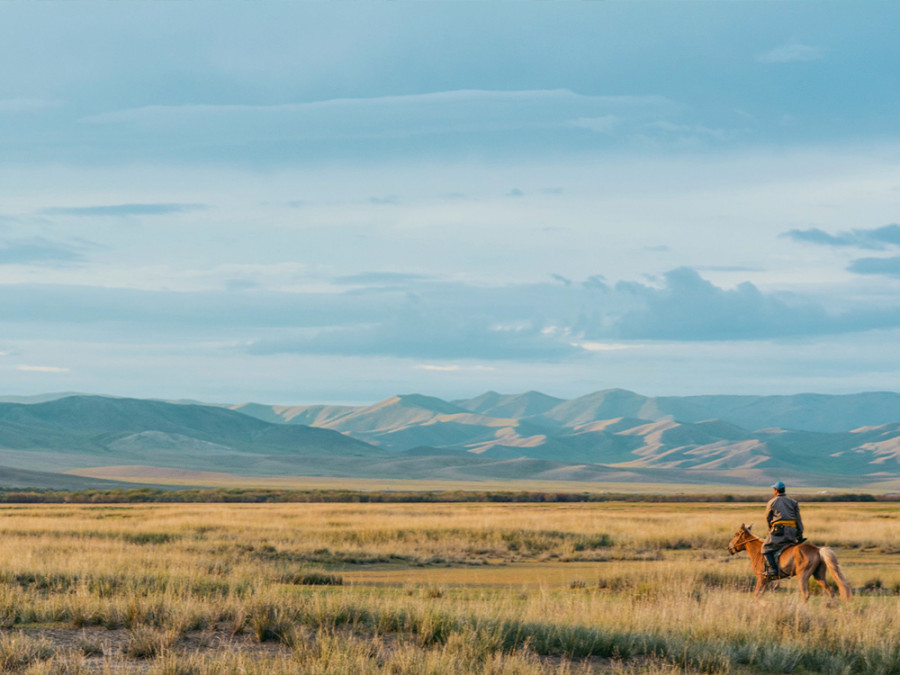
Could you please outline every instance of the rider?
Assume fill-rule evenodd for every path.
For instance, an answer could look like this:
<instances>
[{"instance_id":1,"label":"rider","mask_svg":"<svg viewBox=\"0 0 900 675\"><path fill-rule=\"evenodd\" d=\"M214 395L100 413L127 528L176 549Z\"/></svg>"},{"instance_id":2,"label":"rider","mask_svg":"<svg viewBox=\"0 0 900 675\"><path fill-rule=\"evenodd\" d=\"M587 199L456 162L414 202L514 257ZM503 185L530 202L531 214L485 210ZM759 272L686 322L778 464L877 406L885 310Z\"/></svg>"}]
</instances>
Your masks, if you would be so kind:
<instances>
[{"instance_id":1,"label":"rider","mask_svg":"<svg viewBox=\"0 0 900 675\"><path fill-rule=\"evenodd\" d=\"M785 485L781 480L770 486L773 490L773 498L768 502L766 510L766 519L769 530L763 546L763 551L766 561L766 575L770 578L779 578L777 555L783 548L798 543L802 540L803 528L798 502L794 499L785 495Z\"/></svg>"}]
</instances>

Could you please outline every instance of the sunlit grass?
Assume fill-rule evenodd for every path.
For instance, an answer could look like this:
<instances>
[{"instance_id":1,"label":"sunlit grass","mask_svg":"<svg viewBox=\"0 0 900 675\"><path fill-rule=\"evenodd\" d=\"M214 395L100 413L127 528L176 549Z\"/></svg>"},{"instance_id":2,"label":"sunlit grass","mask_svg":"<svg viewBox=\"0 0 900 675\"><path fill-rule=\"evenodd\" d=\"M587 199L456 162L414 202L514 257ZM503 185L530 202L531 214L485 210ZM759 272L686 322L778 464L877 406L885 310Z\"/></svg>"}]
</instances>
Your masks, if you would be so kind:
<instances>
[{"instance_id":1,"label":"sunlit grass","mask_svg":"<svg viewBox=\"0 0 900 675\"><path fill-rule=\"evenodd\" d=\"M6 640L26 640L21 628L38 627L21 649L28 659L17 667L78 670L81 658L153 672L237 672L241 668L279 672L479 672L736 671L899 672L900 648L887 636L900 634L899 507L888 504L804 504L807 533L813 543L834 545L850 581L861 593L852 604L833 610L816 594L808 607L799 606L795 581L787 581L769 599L779 611L762 611L749 600L752 577L745 553L731 558L724 548L740 522L760 521L763 506L742 504L187 504L104 506L41 505L0 507L0 621ZM41 638L41 629L94 630L120 638L100 655L96 642L61 644Z\"/></svg>"}]
</instances>

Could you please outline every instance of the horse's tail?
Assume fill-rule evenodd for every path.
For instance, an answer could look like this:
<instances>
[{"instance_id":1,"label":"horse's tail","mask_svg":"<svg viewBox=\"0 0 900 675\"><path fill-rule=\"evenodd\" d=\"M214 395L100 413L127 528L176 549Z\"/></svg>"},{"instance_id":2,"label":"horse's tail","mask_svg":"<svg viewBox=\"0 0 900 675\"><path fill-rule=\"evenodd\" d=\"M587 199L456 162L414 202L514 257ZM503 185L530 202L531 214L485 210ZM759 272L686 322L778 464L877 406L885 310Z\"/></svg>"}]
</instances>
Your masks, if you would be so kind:
<instances>
[{"instance_id":1,"label":"horse's tail","mask_svg":"<svg viewBox=\"0 0 900 675\"><path fill-rule=\"evenodd\" d=\"M838 585L841 599L848 602L852 597L852 590L843 574L834 551L828 547L823 547L818 551L827 568Z\"/></svg>"}]
</instances>

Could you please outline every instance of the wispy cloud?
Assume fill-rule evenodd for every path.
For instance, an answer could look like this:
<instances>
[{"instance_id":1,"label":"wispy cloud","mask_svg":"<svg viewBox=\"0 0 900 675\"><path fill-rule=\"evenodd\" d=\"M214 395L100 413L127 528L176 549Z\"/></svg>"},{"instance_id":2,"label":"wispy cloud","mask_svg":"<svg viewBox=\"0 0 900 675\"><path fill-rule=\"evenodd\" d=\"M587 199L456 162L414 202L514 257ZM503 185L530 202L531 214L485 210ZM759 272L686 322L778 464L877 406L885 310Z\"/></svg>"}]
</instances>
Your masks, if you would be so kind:
<instances>
[{"instance_id":1,"label":"wispy cloud","mask_svg":"<svg viewBox=\"0 0 900 675\"><path fill-rule=\"evenodd\" d=\"M369 198L368 202L375 205L384 205L395 206L399 204L401 199L396 195L389 195L378 197L374 196Z\"/></svg>"},{"instance_id":2,"label":"wispy cloud","mask_svg":"<svg viewBox=\"0 0 900 675\"><path fill-rule=\"evenodd\" d=\"M456 90L412 95L332 99L302 103L271 105L198 105L150 106L117 110L83 118L81 122L98 124L115 123L138 123L218 117L232 115L298 115L304 113L319 113L330 116L348 111L395 110L402 108L427 108L434 111L444 110L455 115L472 103L481 108L486 104L497 106L497 111L528 105L534 109L551 107L555 112L560 106L564 109L577 107L626 108L658 107L672 105L671 100L661 96L597 96L581 95L565 89L551 90Z\"/></svg>"},{"instance_id":3,"label":"wispy cloud","mask_svg":"<svg viewBox=\"0 0 900 675\"><path fill-rule=\"evenodd\" d=\"M704 137L717 140L723 140L728 136L737 132L713 128L695 124L678 124L665 120L658 120L646 125L646 129L653 131L675 136L688 137Z\"/></svg>"},{"instance_id":4,"label":"wispy cloud","mask_svg":"<svg viewBox=\"0 0 900 675\"><path fill-rule=\"evenodd\" d=\"M42 237L35 237L26 239L8 240L0 240L0 265L62 265L81 261L83 257L79 247L49 240Z\"/></svg>"},{"instance_id":5,"label":"wispy cloud","mask_svg":"<svg viewBox=\"0 0 900 675\"><path fill-rule=\"evenodd\" d=\"M798 42L793 41L757 55L755 60L762 63L782 63L805 62L817 61L824 58L825 52L822 48L803 44Z\"/></svg>"},{"instance_id":6,"label":"wispy cloud","mask_svg":"<svg viewBox=\"0 0 900 675\"><path fill-rule=\"evenodd\" d=\"M44 209L40 212L49 215L86 216L157 216L181 213L206 209L208 205L191 203L133 203L131 204L100 205L73 207L56 207Z\"/></svg>"},{"instance_id":7,"label":"wispy cloud","mask_svg":"<svg viewBox=\"0 0 900 675\"><path fill-rule=\"evenodd\" d=\"M871 257L853 260L850 264L847 269L852 272L865 275L883 275L900 277L900 257L896 257L878 258Z\"/></svg>"},{"instance_id":8,"label":"wispy cloud","mask_svg":"<svg viewBox=\"0 0 900 675\"><path fill-rule=\"evenodd\" d=\"M499 360L550 360L576 355L578 349L549 335L532 325L513 328L497 326L487 318L476 318L453 315L441 316L433 310L426 313L405 312L377 325L347 327L322 331L312 335L286 339L264 339L251 342L246 348L249 353L260 355L292 353L305 354L386 356L405 358Z\"/></svg>"},{"instance_id":9,"label":"wispy cloud","mask_svg":"<svg viewBox=\"0 0 900 675\"><path fill-rule=\"evenodd\" d=\"M69 368L50 366L17 365L17 370L29 372L50 373L59 373L68 372Z\"/></svg>"},{"instance_id":10,"label":"wispy cloud","mask_svg":"<svg viewBox=\"0 0 900 675\"><path fill-rule=\"evenodd\" d=\"M900 326L900 309L858 302L850 312L829 312L818 300L800 295L766 292L746 281L732 288L715 285L691 268L677 268L651 281L607 283L597 276L567 284L555 280L487 286L437 279L369 277L368 282L299 292L274 292L253 288L198 292L140 291L106 288L0 285L0 315L8 324L57 327L106 336L114 325L119 335L155 334L177 336L187 333L230 344L241 353L260 356L284 354L407 358L425 364L459 360L553 362L583 358L590 352L618 351L621 345L642 345L650 341L704 342L755 341L855 333ZM857 263L860 273L895 274L900 262L882 260Z\"/></svg>"},{"instance_id":11,"label":"wispy cloud","mask_svg":"<svg viewBox=\"0 0 900 675\"><path fill-rule=\"evenodd\" d=\"M831 234L818 228L812 228L805 230L793 229L780 235L795 241L835 247L853 247L867 249L883 250L888 246L900 246L900 224L890 224L882 227L871 229L855 229Z\"/></svg>"},{"instance_id":12,"label":"wispy cloud","mask_svg":"<svg viewBox=\"0 0 900 675\"><path fill-rule=\"evenodd\" d=\"M446 365L424 364L418 364L413 368L420 370L439 372L453 372L470 371L491 372L496 370L494 366L476 365L468 365L450 364Z\"/></svg>"},{"instance_id":13,"label":"wispy cloud","mask_svg":"<svg viewBox=\"0 0 900 675\"><path fill-rule=\"evenodd\" d=\"M342 285L398 285L407 284L424 281L431 278L427 275L406 273L390 272L373 272L375 271L337 277L332 280L334 283Z\"/></svg>"},{"instance_id":14,"label":"wispy cloud","mask_svg":"<svg viewBox=\"0 0 900 675\"><path fill-rule=\"evenodd\" d=\"M654 119L680 108L673 101L661 96L590 96L559 88L555 90L455 90L413 95L334 99L278 105L187 105L153 106L116 110L86 117L79 121L85 125L118 126L142 137L157 139L189 138L194 142L221 144L224 138L232 143L263 138L299 141L319 140L384 139L450 134L457 135L489 133L517 130L587 130L606 133L631 121Z\"/></svg>"},{"instance_id":15,"label":"wispy cloud","mask_svg":"<svg viewBox=\"0 0 900 675\"><path fill-rule=\"evenodd\" d=\"M608 133L613 131L620 121L615 115L604 115L599 117L583 117L571 120L567 123L571 126L586 129L600 133Z\"/></svg>"},{"instance_id":16,"label":"wispy cloud","mask_svg":"<svg viewBox=\"0 0 900 675\"><path fill-rule=\"evenodd\" d=\"M581 341L572 344L590 352L599 352L618 351L628 349L633 349L639 347L639 345L632 344L614 343L603 342Z\"/></svg>"}]
</instances>

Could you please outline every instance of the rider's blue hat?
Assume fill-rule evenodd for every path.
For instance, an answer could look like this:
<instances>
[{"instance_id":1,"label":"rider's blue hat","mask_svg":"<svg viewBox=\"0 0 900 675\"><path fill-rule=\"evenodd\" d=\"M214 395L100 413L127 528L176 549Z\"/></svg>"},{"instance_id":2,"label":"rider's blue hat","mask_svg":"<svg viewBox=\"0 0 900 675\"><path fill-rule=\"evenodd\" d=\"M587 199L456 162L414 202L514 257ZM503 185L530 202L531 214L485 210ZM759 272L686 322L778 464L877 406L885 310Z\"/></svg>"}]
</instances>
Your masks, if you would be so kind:
<instances>
[{"instance_id":1,"label":"rider's blue hat","mask_svg":"<svg viewBox=\"0 0 900 675\"><path fill-rule=\"evenodd\" d=\"M779 491L780 492L785 491L786 487L784 483L785 482L779 481L774 484L770 486L770 487Z\"/></svg>"}]
</instances>

